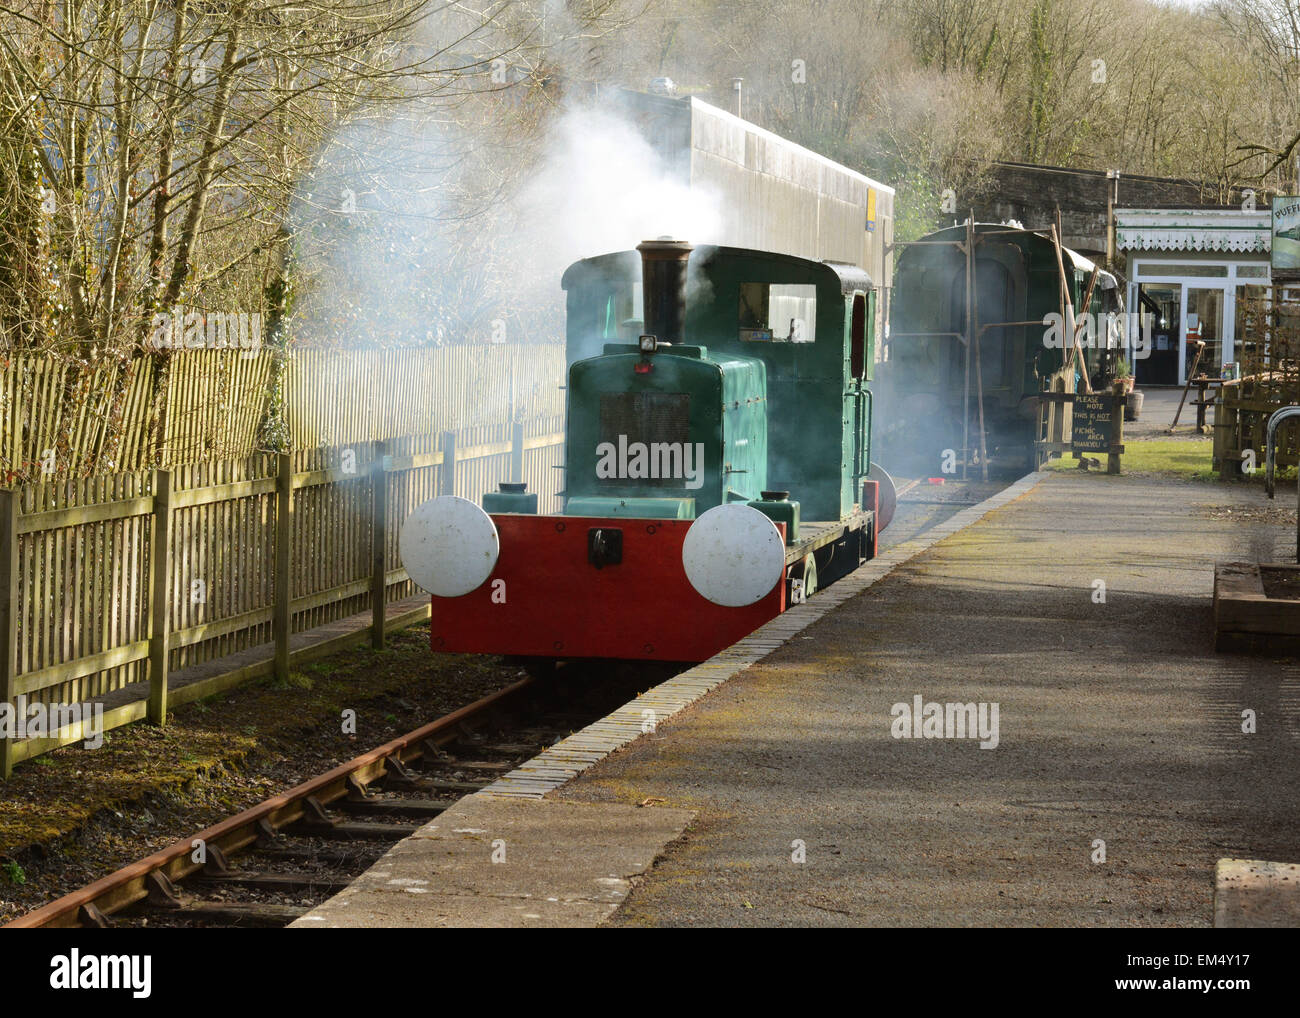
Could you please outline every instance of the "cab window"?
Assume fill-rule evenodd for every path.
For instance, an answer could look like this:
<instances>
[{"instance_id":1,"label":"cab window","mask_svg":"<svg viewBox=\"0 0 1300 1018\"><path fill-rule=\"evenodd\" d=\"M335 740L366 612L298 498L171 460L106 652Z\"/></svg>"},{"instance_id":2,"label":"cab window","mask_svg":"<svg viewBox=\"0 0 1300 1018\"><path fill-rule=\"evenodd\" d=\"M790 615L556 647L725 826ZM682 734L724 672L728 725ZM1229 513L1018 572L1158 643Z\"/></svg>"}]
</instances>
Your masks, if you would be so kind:
<instances>
[{"instance_id":1,"label":"cab window","mask_svg":"<svg viewBox=\"0 0 1300 1018\"><path fill-rule=\"evenodd\" d=\"M815 338L816 310L816 285L810 284L741 283L740 288L739 313L739 337L744 342L775 342L812 343Z\"/></svg>"},{"instance_id":2,"label":"cab window","mask_svg":"<svg viewBox=\"0 0 1300 1018\"><path fill-rule=\"evenodd\" d=\"M861 380L865 378L866 364L866 321L867 315L866 296L861 293L855 293L852 300L850 341L851 377Z\"/></svg>"},{"instance_id":3,"label":"cab window","mask_svg":"<svg viewBox=\"0 0 1300 1018\"><path fill-rule=\"evenodd\" d=\"M640 281L619 284L606 294L600 321L601 336L610 341L635 343L642 330L642 285Z\"/></svg>"}]
</instances>

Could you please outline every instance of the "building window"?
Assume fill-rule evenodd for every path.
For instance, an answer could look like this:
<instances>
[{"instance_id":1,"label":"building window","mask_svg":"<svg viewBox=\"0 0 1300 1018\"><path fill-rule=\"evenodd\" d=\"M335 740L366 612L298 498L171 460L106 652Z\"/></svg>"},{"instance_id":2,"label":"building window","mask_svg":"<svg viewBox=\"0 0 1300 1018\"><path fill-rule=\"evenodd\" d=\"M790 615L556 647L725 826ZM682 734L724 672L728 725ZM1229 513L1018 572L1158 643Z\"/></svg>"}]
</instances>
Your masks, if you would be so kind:
<instances>
[{"instance_id":1,"label":"building window","mask_svg":"<svg viewBox=\"0 0 1300 1018\"><path fill-rule=\"evenodd\" d=\"M1228 273L1227 264L1206 264L1190 263L1184 264L1143 262L1137 264L1136 271L1137 275L1142 278L1159 277L1226 277Z\"/></svg>"}]
</instances>

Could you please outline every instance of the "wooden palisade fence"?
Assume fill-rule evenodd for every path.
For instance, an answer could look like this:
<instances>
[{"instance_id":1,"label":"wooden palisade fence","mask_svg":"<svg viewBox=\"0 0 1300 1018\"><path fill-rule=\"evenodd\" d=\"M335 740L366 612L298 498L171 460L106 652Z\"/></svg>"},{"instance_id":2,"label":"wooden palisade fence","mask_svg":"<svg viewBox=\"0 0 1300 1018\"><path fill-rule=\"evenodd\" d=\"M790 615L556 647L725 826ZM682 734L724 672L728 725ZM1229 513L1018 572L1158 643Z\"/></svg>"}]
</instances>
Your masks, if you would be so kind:
<instances>
[{"instance_id":1,"label":"wooden palisade fence","mask_svg":"<svg viewBox=\"0 0 1300 1018\"><path fill-rule=\"evenodd\" d=\"M554 509L562 440L560 417L286 454L113 478L76 484L66 507L29 512L38 497L34 490L0 490L0 702L67 704L98 700L105 704L104 730L144 718L162 724L168 709L263 675L286 676L294 663L357 641L349 632L298 653L292 646L294 635L368 611L371 644L382 647L389 604L418 595L397 557L397 537L407 513L437 493L475 498L502 480L522 479L542 495L542 511ZM54 737L0 741L0 772L8 776L14 764L83 737L76 726ZM424 604L396 622L428 614ZM174 686L172 676L200 675ZM223 657L240 664L223 668Z\"/></svg>"},{"instance_id":2,"label":"wooden palisade fence","mask_svg":"<svg viewBox=\"0 0 1300 1018\"><path fill-rule=\"evenodd\" d=\"M233 423L204 401L202 384L172 389L171 450L156 467L33 481L0 491L0 704L102 704L104 730L145 718L163 724L167 710L264 675L286 676L292 665L365 638L381 646L386 629L427 615L428 607L400 565L397 538L406 515L427 498L450 492L475 500L504 480L525 480L541 497L541 511L558 509L563 419L558 382L564 357L558 348L296 354L285 373L285 405L293 451L277 454L246 447L241 455L213 457L211 450L230 450L229 436L216 444L202 437L235 426L250 445L254 431L245 412ZM16 763L81 739L80 725L32 739L0 739L0 775L8 776ZM9 439L10 460L21 460L53 433L26 431ZM200 429L186 427L177 408L207 421ZM254 388L263 376L253 363L243 369ZM359 630L354 620L367 612L369 627ZM394 603L410 600L409 610L394 613Z\"/></svg>"}]
</instances>

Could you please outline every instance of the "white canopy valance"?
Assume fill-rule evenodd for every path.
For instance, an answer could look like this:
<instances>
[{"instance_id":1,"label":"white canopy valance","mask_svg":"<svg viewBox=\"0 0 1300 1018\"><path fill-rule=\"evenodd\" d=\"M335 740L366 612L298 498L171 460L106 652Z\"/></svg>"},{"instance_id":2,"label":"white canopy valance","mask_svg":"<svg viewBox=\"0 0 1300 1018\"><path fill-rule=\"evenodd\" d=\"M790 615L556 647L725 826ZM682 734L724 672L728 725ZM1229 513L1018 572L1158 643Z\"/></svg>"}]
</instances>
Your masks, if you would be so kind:
<instances>
[{"instance_id":1,"label":"white canopy valance","mask_svg":"<svg viewBox=\"0 0 1300 1018\"><path fill-rule=\"evenodd\" d=\"M1117 209L1115 213L1117 245L1120 250L1141 251L1269 253L1271 241L1270 213L1266 210L1216 209Z\"/></svg>"}]
</instances>

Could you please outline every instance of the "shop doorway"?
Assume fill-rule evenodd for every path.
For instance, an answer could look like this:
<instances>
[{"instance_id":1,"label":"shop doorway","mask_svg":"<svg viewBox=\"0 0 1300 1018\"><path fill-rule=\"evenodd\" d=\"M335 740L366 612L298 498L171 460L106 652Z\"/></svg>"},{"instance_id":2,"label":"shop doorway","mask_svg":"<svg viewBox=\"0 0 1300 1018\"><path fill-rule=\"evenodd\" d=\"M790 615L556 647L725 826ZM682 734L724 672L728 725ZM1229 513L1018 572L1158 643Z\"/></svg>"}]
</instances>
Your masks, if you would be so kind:
<instances>
[{"instance_id":1,"label":"shop doorway","mask_svg":"<svg viewBox=\"0 0 1300 1018\"><path fill-rule=\"evenodd\" d=\"M1195 372L1218 378L1222 367L1224 310L1225 294L1222 288L1214 289L1187 287L1187 332L1186 365L1183 378L1190 377L1197 350L1196 340L1206 343Z\"/></svg>"},{"instance_id":2,"label":"shop doorway","mask_svg":"<svg viewBox=\"0 0 1300 1018\"><path fill-rule=\"evenodd\" d=\"M1146 357L1135 357L1133 368L1138 385L1179 385L1179 352L1181 348L1181 284L1140 283L1138 287L1139 313L1152 316L1150 348Z\"/></svg>"}]
</instances>

